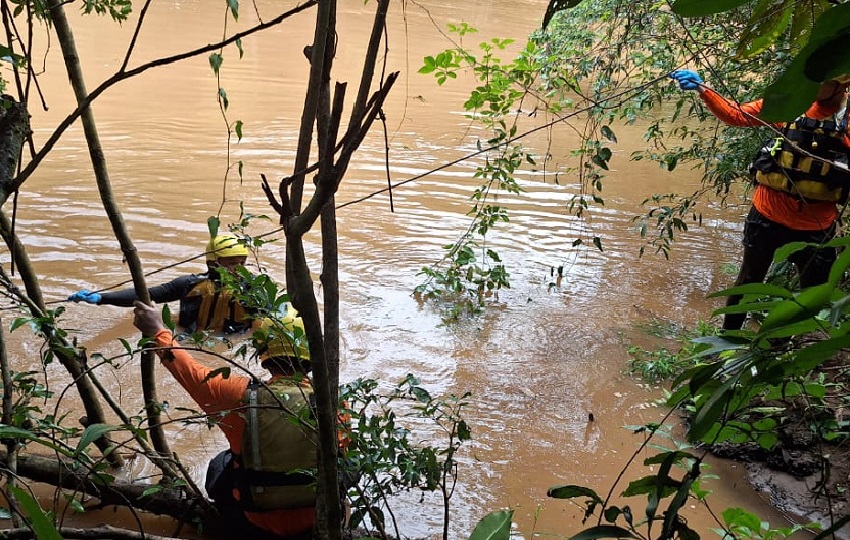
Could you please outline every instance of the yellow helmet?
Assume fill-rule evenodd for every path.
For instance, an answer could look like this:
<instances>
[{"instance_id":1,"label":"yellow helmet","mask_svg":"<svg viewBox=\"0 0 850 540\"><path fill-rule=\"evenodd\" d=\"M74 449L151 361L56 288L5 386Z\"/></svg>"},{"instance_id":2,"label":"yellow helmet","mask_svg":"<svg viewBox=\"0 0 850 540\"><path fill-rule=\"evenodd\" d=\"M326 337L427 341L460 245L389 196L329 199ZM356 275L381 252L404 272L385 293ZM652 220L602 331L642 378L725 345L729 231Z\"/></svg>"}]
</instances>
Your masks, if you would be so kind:
<instances>
[{"instance_id":1,"label":"yellow helmet","mask_svg":"<svg viewBox=\"0 0 850 540\"><path fill-rule=\"evenodd\" d=\"M284 357L296 358L303 361L310 361L310 353L302 319L291 305L287 303L287 311L284 316L276 319L266 318L261 321L259 328L255 330L255 345L258 351L261 363L273 358Z\"/></svg>"},{"instance_id":2,"label":"yellow helmet","mask_svg":"<svg viewBox=\"0 0 850 540\"><path fill-rule=\"evenodd\" d=\"M213 238L207 246L207 261L216 260L220 258L231 257L238 257L242 256L247 257L249 253L248 249L244 242L240 240L237 236L231 233L223 233Z\"/></svg>"}]
</instances>

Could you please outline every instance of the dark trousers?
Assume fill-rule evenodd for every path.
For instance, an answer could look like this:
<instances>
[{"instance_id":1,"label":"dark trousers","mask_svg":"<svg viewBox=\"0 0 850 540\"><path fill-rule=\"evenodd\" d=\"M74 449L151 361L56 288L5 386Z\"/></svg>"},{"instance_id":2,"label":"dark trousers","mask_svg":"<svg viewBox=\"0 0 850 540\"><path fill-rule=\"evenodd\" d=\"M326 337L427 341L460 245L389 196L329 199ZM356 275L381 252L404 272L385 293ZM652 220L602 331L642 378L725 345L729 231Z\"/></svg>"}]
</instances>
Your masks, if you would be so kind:
<instances>
[{"instance_id":1,"label":"dark trousers","mask_svg":"<svg viewBox=\"0 0 850 540\"><path fill-rule=\"evenodd\" d=\"M282 537L258 527L247 519L239 503L233 496L233 490L236 479L236 474L233 467L233 455L230 450L226 450L213 457L208 466L205 482L205 488L209 497L213 500L220 517L220 521L212 532L220 534L222 538L232 539L237 538L255 540L280 540L284 537L288 540L307 540L312 538L312 530L296 536Z\"/></svg>"},{"instance_id":2,"label":"dark trousers","mask_svg":"<svg viewBox=\"0 0 850 540\"><path fill-rule=\"evenodd\" d=\"M743 257L740 270L735 286L764 281L776 251L782 246L792 242L825 243L835 236L835 224L828 229L817 231L800 231L791 229L766 218L753 207L748 214L745 224L742 243L744 247ZM828 280L830 269L836 258L836 250L832 248L820 248L809 246L789 256L789 261L797 268L801 289L824 283ZM723 329L729 330L741 329L746 318L746 314L725 314L723 325ZM738 304L742 298L741 294L728 297L727 306Z\"/></svg>"}]
</instances>

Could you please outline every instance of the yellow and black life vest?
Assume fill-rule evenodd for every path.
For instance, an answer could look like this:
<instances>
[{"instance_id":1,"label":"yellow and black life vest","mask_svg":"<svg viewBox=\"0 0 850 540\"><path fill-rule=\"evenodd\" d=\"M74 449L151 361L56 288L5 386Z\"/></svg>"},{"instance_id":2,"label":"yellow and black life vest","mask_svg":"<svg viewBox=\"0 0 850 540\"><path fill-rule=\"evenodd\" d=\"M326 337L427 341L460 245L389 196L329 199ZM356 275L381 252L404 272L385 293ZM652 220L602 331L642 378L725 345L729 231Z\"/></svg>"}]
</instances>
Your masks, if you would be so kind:
<instances>
[{"instance_id":1,"label":"yellow and black life vest","mask_svg":"<svg viewBox=\"0 0 850 540\"><path fill-rule=\"evenodd\" d=\"M843 142L845 128L832 120L816 120L802 116L782 127L782 137L770 139L758 153L751 167L755 182L799 197L806 200L835 202L843 205L847 200L850 189L850 173L847 166L850 152Z\"/></svg>"},{"instance_id":2,"label":"yellow and black life vest","mask_svg":"<svg viewBox=\"0 0 850 540\"><path fill-rule=\"evenodd\" d=\"M259 511L313 507L316 501L315 474L317 466L317 437L315 429L314 401L312 388L303 386L289 378L283 378L272 382L265 386L257 382L250 383L245 394L245 412L246 426L243 436L242 447L236 483L243 509L247 511Z\"/></svg>"},{"instance_id":3,"label":"yellow and black life vest","mask_svg":"<svg viewBox=\"0 0 850 540\"><path fill-rule=\"evenodd\" d=\"M205 279L199 283L181 299L178 324L191 332L198 330L204 330L229 333L239 332L247 328L250 324L243 307L228 291L224 290L212 279Z\"/></svg>"}]
</instances>

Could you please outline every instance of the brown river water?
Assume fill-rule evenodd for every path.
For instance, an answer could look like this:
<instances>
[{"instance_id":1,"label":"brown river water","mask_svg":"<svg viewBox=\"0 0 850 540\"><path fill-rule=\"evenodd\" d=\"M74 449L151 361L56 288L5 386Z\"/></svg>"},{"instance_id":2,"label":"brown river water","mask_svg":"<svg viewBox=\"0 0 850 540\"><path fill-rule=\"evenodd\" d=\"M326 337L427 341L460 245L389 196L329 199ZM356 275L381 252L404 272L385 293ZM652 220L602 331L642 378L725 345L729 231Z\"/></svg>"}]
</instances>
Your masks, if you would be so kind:
<instances>
[{"instance_id":1,"label":"brown river water","mask_svg":"<svg viewBox=\"0 0 850 540\"><path fill-rule=\"evenodd\" d=\"M656 321L679 328L707 318L715 305L704 296L731 283L721 265L736 261L743 207L722 209L704 206L705 221L677 243L669 262L658 256L637 257L643 242L630 219L642 212L641 201L651 194L693 190L699 178L687 169L669 175L648 162L630 163L626 156L641 143L639 128L619 127L612 172L605 178L605 206L594 209L586 221L571 217L566 208L578 185L536 171L519 175L525 193L501 199L510 207L511 222L496 229L487 241L506 258L513 288L500 292L481 317L446 326L439 311L412 298L420 269L439 260L442 246L456 239L465 226L477 159L467 160L395 189L393 213L386 193L340 210L342 381L371 376L391 385L413 372L434 395L473 393L467 415L475 439L461 451L458 486L452 498L451 537L464 538L487 511L513 507L517 533L568 536L580 529L581 510L570 502L547 499L545 490L560 483L585 484L605 494L643 438L623 427L662 419L665 411L650 404L662 394L625 375L628 345L654 343L640 328ZM259 174L275 179L290 174L308 68L300 49L311 41L314 13L310 11L245 42L242 60L234 47L226 49L221 81L230 101L227 121L243 120L244 138L231 146L230 162L243 161L243 182L232 172L223 183L228 164L226 123L215 100L217 86L206 55L154 70L113 87L95 102L94 110L117 198L146 270L151 271L200 252L207 241L206 218L220 211L224 224L238 220L240 200L249 214L273 214L260 189ZM392 4L387 68L402 73L386 107L392 179L407 180L474 151L479 130L464 117L462 104L473 82L462 77L439 88L432 77L416 74L423 57L453 45L442 35L448 23L466 22L480 30L466 44L503 36L523 40L542 18L546 0L423 1ZM100 202L80 126L76 123L20 194L17 225L42 280L46 300L58 302L76 290L109 288L129 277ZM216 42L224 32L225 2L188 0L153 3L129 66ZM89 90L114 72L122 61L135 24L71 16ZM91 352L120 355L119 337L136 338L128 309L67 304L66 323ZM335 80L349 81L352 100L362 54L371 26L371 2L341 1ZM55 39L46 55L41 83L49 111L31 109L37 146L71 109L72 98ZM377 128L355 157L336 201L345 203L386 186L383 136ZM722 480L708 480L714 510L742 505L780 526L785 520L745 485L740 467L712 461ZM168 433L174 449L200 482L207 460L224 446L219 432L172 424ZM422 538L441 531L441 513L435 498L413 494L394 503L403 536ZM126 363L120 370L104 369L100 376L128 411L141 407L137 364ZM567 162L576 136L562 124L523 141L538 154L552 152L552 167ZM282 243L263 247L260 261L280 282L284 279ZM34 357L38 347L19 330L12 334L12 357L21 365ZM179 386L163 375L158 394L174 406L189 405ZM202 259L150 277L149 285L204 268ZM711 538L709 512L696 506L686 509L690 523ZM228 33L257 22L254 4L243 3L239 22L227 21ZM600 235L606 251L572 248L575 237ZM175 527L169 519L151 519L148 532L170 535ZM268 20L279 2L257 0L255 9ZM551 267L565 267L561 286L549 287ZM313 234L307 252L319 274L317 236ZM117 519L109 512L81 520L88 524ZM129 475L141 477L153 471L140 464L131 466ZM252 232L272 231L274 224L259 222ZM133 518L119 517L121 526L135 527ZM49 366L49 375L62 376L59 366Z\"/></svg>"}]
</instances>

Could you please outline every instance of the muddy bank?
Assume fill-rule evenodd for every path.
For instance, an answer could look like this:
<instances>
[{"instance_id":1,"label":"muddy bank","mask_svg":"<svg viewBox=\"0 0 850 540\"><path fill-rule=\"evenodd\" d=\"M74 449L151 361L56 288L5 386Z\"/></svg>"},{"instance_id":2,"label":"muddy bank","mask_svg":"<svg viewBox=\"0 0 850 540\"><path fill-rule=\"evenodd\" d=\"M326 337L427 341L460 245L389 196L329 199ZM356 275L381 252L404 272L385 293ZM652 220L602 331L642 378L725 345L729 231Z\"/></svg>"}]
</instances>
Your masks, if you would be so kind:
<instances>
[{"instance_id":1,"label":"muddy bank","mask_svg":"<svg viewBox=\"0 0 850 540\"><path fill-rule=\"evenodd\" d=\"M822 475L817 473L801 477L785 472L772 469L763 463L747 463L746 468L749 479L754 489L767 494L772 505L785 514L795 522L803 524L812 522L819 523L825 528L834 520L848 514L850 508L846 491L840 495L835 494L835 481L827 482L827 490L822 489ZM846 484L848 469L845 457L843 466L832 469L830 476L836 479L844 478ZM845 526L835 534L837 539L850 540L850 526ZM834 518L829 515L830 509Z\"/></svg>"},{"instance_id":2,"label":"muddy bank","mask_svg":"<svg viewBox=\"0 0 850 540\"><path fill-rule=\"evenodd\" d=\"M712 454L745 463L748 479L754 489L765 494L773 506L796 524L819 523L824 528L850 513L850 444L834 444L816 440L807 424L798 421L787 423L780 431L780 440L774 448L766 450L755 444L719 444L711 447ZM836 538L850 540L850 526L846 526L836 533Z\"/></svg>"}]
</instances>

